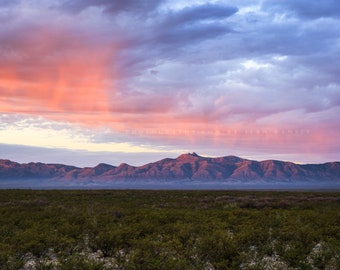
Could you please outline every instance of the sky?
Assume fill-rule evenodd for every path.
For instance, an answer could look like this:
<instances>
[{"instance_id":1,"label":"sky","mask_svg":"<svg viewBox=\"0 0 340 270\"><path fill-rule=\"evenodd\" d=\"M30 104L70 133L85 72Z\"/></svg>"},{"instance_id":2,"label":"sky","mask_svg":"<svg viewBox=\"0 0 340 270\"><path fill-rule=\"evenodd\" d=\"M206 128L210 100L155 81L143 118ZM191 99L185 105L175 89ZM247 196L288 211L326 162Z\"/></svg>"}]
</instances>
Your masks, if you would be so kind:
<instances>
[{"instance_id":1,"label":"sky","mask_svg":"<svg viewBox=\"0 0 340 270\"><path fill-rule=\"evenodd\" d=\"M203 156L222 156L233 155L256 160L276 159L304 163L319 163L340 160L340 5L338 0L311 1L307 0L232 0L228 1L182 0L124 0L0 0L0 157L19 162L36 162L61 163L79 166L94 166L101 162L117 165L123 162L139 165L188 152L195 152Z\"/></svg>"}]
</instances>

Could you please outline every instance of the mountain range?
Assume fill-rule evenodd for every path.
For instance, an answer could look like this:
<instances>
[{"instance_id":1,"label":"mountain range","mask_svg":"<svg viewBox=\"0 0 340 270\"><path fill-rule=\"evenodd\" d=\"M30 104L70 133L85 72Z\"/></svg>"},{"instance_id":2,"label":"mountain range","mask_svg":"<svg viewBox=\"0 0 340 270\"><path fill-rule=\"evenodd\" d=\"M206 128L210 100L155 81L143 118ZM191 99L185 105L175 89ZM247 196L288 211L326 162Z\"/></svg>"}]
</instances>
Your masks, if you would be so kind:
<instances>
[{"instance_id":1,"label":"mountain range","mask_svg":"<svg viewBox=\"0 0 340 270\"><path fill-rule=\"evenodd\" d=\"M94 167L86 167L82 168L60 164L30 163L19 163L8 160L0 159L0 180L9 180L13 179L18 180L32 179L39 180L47 179L51 180L94 181L103 181L107 183L118 181L127 182L131 181L146 182L151 181L162 182L175 181L220 182L226 183L235 181L242 182L255 182L259 181L274 182L299 182L303 181L320 182L329 182L340 183L340 162L330 162L322 164L306 164L302 165L284 161L274 160L258 161L245 159L235 156L215 157L217 158L199 156L195 153L188 153L181 155L175 159L167 158L141 166L133 166L123 163L118 166L114 166L102 163Z\"/></svg>"}]
</instances>

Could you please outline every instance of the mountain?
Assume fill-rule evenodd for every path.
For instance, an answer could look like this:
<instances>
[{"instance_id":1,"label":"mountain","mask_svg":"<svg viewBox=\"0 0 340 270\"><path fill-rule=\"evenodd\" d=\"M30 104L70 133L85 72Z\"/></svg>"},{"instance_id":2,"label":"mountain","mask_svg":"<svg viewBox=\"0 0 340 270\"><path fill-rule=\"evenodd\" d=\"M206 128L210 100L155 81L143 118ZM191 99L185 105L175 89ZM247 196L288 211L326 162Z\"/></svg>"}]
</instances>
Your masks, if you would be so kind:
<instances>
[{"instance_id":1,"label":"mountain","mask_svg":"<svg viewBox=\"0 0 340 270\"><path fill-rule=\"evenodd\" d=\"M187 180L201 182L210 182L214 181L226 183L235 181L248 182L257 182L261 181L278 182L290 182L311 181L340 182L340 162L330 162L322 164L309 164L301 165L289 162L275 160L257 161L245 159L234 156L229 156L213 158L200 156L195 153L189 153L181 155L175 159L168 158L141 166L136 167L123 163L118 166L114 166L102 163L94 167L88 167L82 168L59 164L30 163L24 164L17 163L9 160L0 160L0 180L40 179L61 180L83 180L112 182L113 181L138 181L142 183L148 181L164 182L168 181Z\"/></svg>"}]
</instances>

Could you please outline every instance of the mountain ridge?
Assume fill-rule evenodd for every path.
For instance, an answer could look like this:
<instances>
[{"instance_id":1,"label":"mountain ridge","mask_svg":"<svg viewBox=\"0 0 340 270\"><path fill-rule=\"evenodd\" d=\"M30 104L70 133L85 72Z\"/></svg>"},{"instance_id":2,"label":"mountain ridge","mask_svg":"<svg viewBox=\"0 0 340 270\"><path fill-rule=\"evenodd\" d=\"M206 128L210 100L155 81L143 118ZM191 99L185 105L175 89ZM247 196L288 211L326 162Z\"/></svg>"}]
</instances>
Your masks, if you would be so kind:
<instances>
[{"instance_id":1,"label":"mountain ridge","mask_svg":"<svg viewBox=\"0 0 340 270\"><path fill-rule=\"evenodd\" d=\"M21 179L41 179L64 180L125 181L177 181L184 180L208 182L211 181L228 182L233 181L254 182L259 181L285 182L306 181L323 181L340 182L340 162L335 161L318 164L298 164L291 162L276 160L269 160L259 161L246 159L235 156L213 157L203 157L194 152L180 155L176 158L167 158L154 162L139 166L133 166L125 163L115 166L105 163L101 163L94 167L79 167L61 164L47 164L39 162L19 163L10 160L0 159L0 180Z\"/></svg>"}]
</instances>

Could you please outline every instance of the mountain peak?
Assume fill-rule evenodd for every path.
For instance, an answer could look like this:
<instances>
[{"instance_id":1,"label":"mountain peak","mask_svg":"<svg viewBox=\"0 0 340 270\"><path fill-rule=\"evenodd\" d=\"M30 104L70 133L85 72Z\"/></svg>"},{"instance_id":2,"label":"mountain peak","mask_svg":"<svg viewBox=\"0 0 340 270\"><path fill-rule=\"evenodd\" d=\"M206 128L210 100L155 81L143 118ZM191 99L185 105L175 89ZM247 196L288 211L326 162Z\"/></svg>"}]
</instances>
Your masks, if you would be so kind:
<instances>
[{"instance_id":1,"label":"mountain peak","mask_svg":"<svg viewBox=\"0 0 340 270\"><path fill-rule=\"evenodd\" d=\"M101 163L94 167L79 168L60 164L52 164L34 163L22 164L6 160L0 160L0 180L3 179L69 179L114 180L144 179L153 180L182 180L189 179L206 181L211 180L224 182L229 181L253 181L257 180L274 181L333 181L340 184L340 162L333 162L322 164L314 164L300 165L289 162L270 160L261 162L240 158L235 156L231 156L212 158L199 156L196 152L181 154L177 159L163 159L163 160L137 167L122 163L118 167L103 163Z\"/></svg>"},{"instance_id":2,"label":"mountain peak","mask_svg":"<svg viewBox=\"0 0 340 270\"><path fill-rule=\"evenodd\" d=\"M104 172L115 168L116 167L108 164L103 163L99 163L98 165L93 168L98 175L98 173L102 173Z\"/></svg>"},{"instance_id":3,"label":"mountain peak","mask_svg":"<svg viewBox=\"0 0 340 270\"><path fill-rule=\"evenodd\" d=\"M191 153L187 153L180 155L177 159L181 160L185 159L189 159L196 158L194 159L200 158L202 157L197 154L198 153L193 152Z\"/></svg>"},{"instance_id":4,"label":"mountain peak","mask_svg":"<svg viewBox=\"0 0 340 270\"><path fill-rule=\"evenodd\" d=\"M101 168L106 169L114 168L115 167L109 164L103 163L99 163L98 165L93 168L99 168L97 169Z\"/></svg>"}]
</instances>

